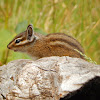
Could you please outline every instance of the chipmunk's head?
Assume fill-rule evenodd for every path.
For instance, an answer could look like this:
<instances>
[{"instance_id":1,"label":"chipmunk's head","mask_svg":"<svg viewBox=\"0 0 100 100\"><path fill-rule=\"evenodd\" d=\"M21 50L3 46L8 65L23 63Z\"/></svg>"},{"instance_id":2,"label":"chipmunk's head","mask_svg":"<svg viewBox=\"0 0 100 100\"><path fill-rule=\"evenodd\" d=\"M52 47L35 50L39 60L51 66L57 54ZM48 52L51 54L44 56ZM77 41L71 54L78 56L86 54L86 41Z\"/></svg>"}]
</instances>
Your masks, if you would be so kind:
<instances>
[{"instance_id":1,"label":"chipmunk's head","mask_svg":"<svg viewBox=\"0 0 100 100\"><path fill-rule=\"evenodd\" d=\"M30 26L29 24L26 30L26 31L23 32L17 35L7 46L7 48L15 51L25 52L29 46L27 45L29 45L34 42L35 42L36 38L34 35L33 27L30 23Z\"/></svg>"}]
</instances>

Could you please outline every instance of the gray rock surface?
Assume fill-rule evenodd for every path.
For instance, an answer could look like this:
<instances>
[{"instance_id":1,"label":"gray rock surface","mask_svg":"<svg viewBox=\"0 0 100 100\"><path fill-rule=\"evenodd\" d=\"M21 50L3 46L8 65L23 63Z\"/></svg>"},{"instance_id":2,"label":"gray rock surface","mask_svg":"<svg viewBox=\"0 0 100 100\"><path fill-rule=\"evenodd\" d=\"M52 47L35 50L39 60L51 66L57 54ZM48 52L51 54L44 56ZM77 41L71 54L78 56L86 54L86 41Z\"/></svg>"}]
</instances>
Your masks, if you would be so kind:
<instances>
[{"instance_id":1,"label":"gray rock surface","mask_svg":"<svg viewBox=\"0 0 100 100\"><path fill-rule=\"evenodd\" d=\"M71 92L76 90L82 87L84 83L85 83L96 76L100 76L100 66L98 65L93 64L79 58L63 57L45 57L47 58L42 58L38 60L35 61L22 59L14 61L9 62L8 64L0 67L0 91L1 97L0 95L0 100L3 100L3 96L7 98L7 100L59 100L60 97L63 97Z\"/></svg>"}]
</instances>

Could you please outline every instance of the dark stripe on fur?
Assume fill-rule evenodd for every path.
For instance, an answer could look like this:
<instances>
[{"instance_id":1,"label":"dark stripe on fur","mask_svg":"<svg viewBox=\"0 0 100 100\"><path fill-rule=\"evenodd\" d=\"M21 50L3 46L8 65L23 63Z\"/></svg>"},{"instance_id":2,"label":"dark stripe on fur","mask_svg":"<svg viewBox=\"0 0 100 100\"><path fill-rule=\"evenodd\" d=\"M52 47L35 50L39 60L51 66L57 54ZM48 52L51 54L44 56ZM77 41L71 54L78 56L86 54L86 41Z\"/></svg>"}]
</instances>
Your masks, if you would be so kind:
<instances>
[{"instance_id":1,"label":"dark stripe on fur","mask_svg":"<svg viewBox=\"0 0 100 100\"><path fill-rule=\"evenodd\" d=\"M52 42L53 41L58 41L62 42L67 43L71 46L72 46L76 49L82 52L83 54L83 52L77 45L70 41L60 38L51 38L48 40ZM67 44L66 43L66 45L67 45Z\"/></svg>"}]
</instances>

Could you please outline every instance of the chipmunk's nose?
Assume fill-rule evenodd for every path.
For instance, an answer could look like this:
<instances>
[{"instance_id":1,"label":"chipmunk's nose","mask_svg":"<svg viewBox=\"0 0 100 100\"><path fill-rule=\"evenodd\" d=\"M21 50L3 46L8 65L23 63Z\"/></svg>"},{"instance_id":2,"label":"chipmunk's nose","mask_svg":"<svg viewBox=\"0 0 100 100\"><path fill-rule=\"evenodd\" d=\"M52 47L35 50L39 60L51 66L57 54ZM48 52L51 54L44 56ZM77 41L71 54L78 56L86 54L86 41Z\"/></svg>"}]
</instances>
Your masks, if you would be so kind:
<instances>
[{"instance_id":1,"label":"chipmunk's nose","mask_svg":"<svg viewBox=\"0 0 100 100\"><path fill-rule=\"evenodd\" d=\"M8 43L7 48L10 49L11 49L11 47Z\"/></svg>"}]
</instances>

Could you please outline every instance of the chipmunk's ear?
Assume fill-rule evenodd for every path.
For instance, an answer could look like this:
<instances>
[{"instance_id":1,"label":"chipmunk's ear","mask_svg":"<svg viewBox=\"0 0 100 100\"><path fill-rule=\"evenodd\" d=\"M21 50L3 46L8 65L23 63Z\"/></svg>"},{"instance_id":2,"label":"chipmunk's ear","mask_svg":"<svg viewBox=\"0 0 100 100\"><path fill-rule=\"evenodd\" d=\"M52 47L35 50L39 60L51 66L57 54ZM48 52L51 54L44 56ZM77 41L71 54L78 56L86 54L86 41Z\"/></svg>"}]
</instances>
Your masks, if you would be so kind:
<instances>
[{"instance_id":1,"label":"chipmunk's ear","mask_svg":"<svg viewBox=\"0 0 100 100\"><path fill-rule=\"evenodd\" d=\"M31 42L33 40L34 36L33 25L31 24L29 24L27 28L27 40L29 40Z\"/></svg>"}]
</instances>

